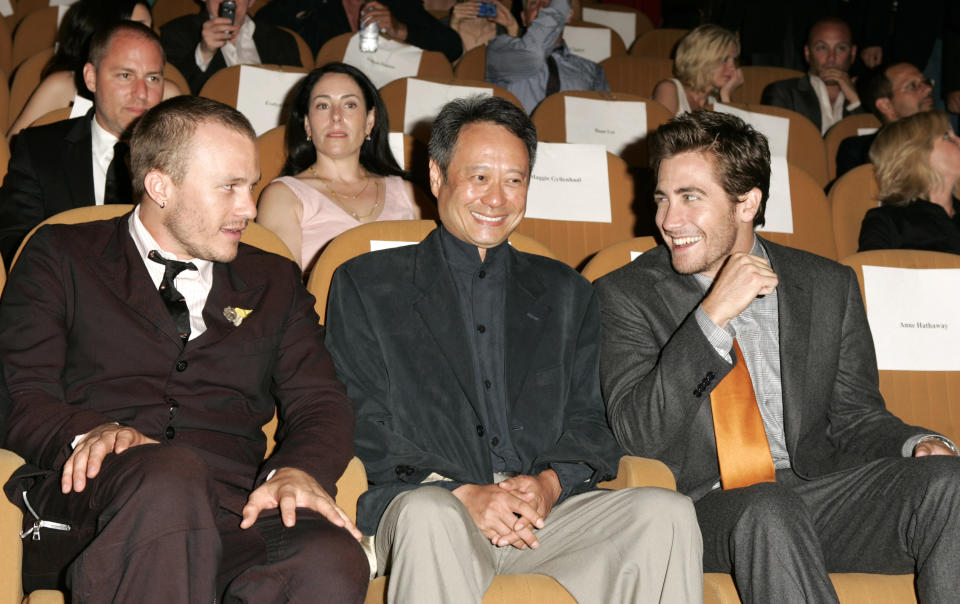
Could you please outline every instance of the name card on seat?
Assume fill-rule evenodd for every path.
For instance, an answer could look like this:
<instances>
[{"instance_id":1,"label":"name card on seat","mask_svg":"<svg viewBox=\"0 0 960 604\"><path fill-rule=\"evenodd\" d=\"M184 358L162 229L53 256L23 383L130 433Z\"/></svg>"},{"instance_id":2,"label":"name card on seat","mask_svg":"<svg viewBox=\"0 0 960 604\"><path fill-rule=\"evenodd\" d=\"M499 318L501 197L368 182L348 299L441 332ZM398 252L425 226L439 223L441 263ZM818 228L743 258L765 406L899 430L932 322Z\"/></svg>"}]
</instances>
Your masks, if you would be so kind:
<instances>
[{"instance_id":1,"label":"name card on seat","mask_svg":"<svg viewBox=\"0 0 960 604\"><path fill-rule=\"evenodd\" d=\"M626 12L605 10L595 8L585 7L582 10L582 21L599 24L608 27L617 33L623 40L628 49L636 38L636 18L631 14Z\"/></svg>"},{"instance_id":2,"label":"name card on seat","mask_svg":"<svg viewBox=\"0 0 960 604\"><path fill-rule=\"evenodd\" d=\"M418 244L418 241L408 241L386 240L370 240L370 252L401 247L405 246Z\"/></svg>"},{"instance_id":3,"label":"name card on seat","mask_svg":"<svg viewBox=\"0 0 960 604\"><path fill-rule=\"evenodd\" d=\"M493 96L493 88L451 85L436 83L418 79L412 78L407 80L406 99L404 111L404 133L413 134L416 129L421 128L431 129L433 120L445 104L455 99L478 95L483 96Z\"/></svg>"},{"instance_id":4,"label":"name card on seat","mask_svg":"<svg viewBox=\"0 0 960 604\"><path fill-rule=\"evenodd\" d=\"M11 16L14 12L11 2L11 0L0 0L0 15L5 16Z\"/></svg>"},{"instance_id":5,"label":"name card on seat","mask_svg":"<svg viewBox=\"0 0 960 604\"><path fill-rule=\"evenodd\" d=\"M857 130L857 134L858 136L862 136L872 134L878 131L880 129L878 128L858 128Z\"/></svg>"},{"instance_id":6,"label":"name card on seat","mask_svg":"<svg viewBox=\"0 0 960 604\"><path fill-rule=\"evenodd\" d=\"M378 89L394 80L417 75L423 50L417 47L380 36L377 51L372 53L367 53L359 51L359 33L355 33L350 39L342 61L363 71Z\"/></svg>"},{"instance_id":7,"label":"name card on seat","mask_svg":"<svg viewBox=\"0 0 960 604\"><path fill-rule=\"evenodd\" d=\"M55 6L68 7L77 2L79 0L49 0L48 6ZM59 19L58 24L59 26Z\"/></svg>"},{"instance_id":8,"label":"name card on seat","mask_svg":"<svg viewBox=\"0 0 960 604\"><path fill-rule=\"evenodd\" d=\"M604 145L608 151L618 155L627 147L647 137L646 105L642 102L632 101L608 101L564 96L566 140L570 143L599 144Z\"/></svg>"},{"instance_id":9,"label":"name card on seat","mask_svg":"<svg viewBox=\"0 0 960 604\"><path fill-rule=\"evenodd\" d=\"M569 26L564 27L563 38L572 53L598 63L611 56L611 30L604 28Z\"/></svg>"},{"instance_id":10,"label":"name card on seat","mask_svg":"<svg viewBox=\"0 0 960 604\"><path fill-rule=\"evenodd\" d=\"M960 371L960 312L956 303L960 296L960 269L916 269L870 266L863 266L864 290L867 314L876 350L878 369L885 370L930 371Z\"/></svg>"},{"instance_id":11,"label":"name card on seat","mask_svg":"<svg viewBox=\"0 0 960 604\"><path fill-rule=\"evenodd\" d=\"M612 217L606 152L602 145L538 142L535 164L528 191L526 217L550 220L611 223Z\"/></svg>"},{"instance_id":12,"label":"name card on seat","mask_svg":"<svg viewBox=\"0 0 960 604\"><path fill-rule=\"evenodd\" d=\"M83 116L93 107L93 101L79 95L75 96L69 117L70 119Z\"/></svg>"},{"instance_id":13,"label":"name card on seat","mask_svg":"<svg viewBox=\"0 0 960 604\"><path fill-rule=\"evenodd\" d=\"M717 102L714 106L714 110L731 114L741 118L767 137L771 156L771 171L769 197L765 210L765 224L758 230L769 232L793 233L793 217L789 175L789 166L786 158L789 136L789 119L782 117L747 111Z\"/></svg>"},{"instance_id":14,"label":"name card on seat","mask_svg":"<svg viewBox=\"0 0 960 604\"><path fill-rule=\"evenodd\" d=\"M291 102L292 88L304 77L303 73L277 71L254 66L243 65L240 69L237 98L237 109L248 118L258 136L281 124L284 106Z\"/></svg>"},{"instance_id":15,"label":"name card on seat","mask_svg":"<svg viewBox=\"0 0 960 604\"><path fill-rule=\"evenodd\" d=\"M403 133L397 132L390 132L388 135L388 143L390 150L401 169L406 170L405 161L405 154L404 137Z\"/></svg>"},{"instance_id":16,"label":"name card on seat","mask_svg":"<svg viewBox=\"0 0 960 604\"><path fill-rule=\"evenodd\" d=\"M50 0L50 6L58 6L58 11L56 23L58 32L64 17L72 4L73 4L78 0Z\"/></svg>"},{"instance_id":17,"label":"name card on seat","mask_svg":"<svg viewBox=\"0 0 960 604\"><path fill-rule=\"evenodd\" d=\"M645 252L639 251L630 251L630 260L631 262L644 253Z\"/></svg>"}]
</instances>

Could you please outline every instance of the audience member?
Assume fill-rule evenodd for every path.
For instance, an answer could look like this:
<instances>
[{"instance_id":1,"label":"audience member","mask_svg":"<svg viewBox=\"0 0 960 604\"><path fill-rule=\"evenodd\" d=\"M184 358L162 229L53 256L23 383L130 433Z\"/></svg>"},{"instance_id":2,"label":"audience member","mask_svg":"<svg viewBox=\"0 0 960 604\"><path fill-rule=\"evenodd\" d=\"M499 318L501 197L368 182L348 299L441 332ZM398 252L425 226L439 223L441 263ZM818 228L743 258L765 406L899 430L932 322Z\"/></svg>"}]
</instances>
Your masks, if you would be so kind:
<instances>
[{"instance_id":1,"label":"audience member","mask_svg":"<svg viewBox=\"0 0 960 604\"><path fill-rule=\"evenodd\" d=\"M487 44L486 81L510 90L520 101L530 114L545 96L564 90L585 90L610 91L602 68L594 62L571 53L562 38L564 28L574 14L569 0L526 0L521 15L522 24L526 29L520 37L507 34L499 35Z\"/></svg>"},{"instance_id":2,"label":"audience member","mask_svg":"<svg viewBox=\"0 0 960 604\"><path fill-rule=\"evenodd\" d=\"M156 34L144 25L131 21L121 21L96 34L91 42L89 60L83 68L84 85L94 93L94 109L85 116L25 130L19 134L0 193L0 254L9 265L23 237L42 220L67 209L95 204L132 202L130 177L126 163L127 146L119 140L133 121L160 101L163 89L164 53Z\"/></svg>"},{"instance_id":3,"label":"audience member","mask_svg":"<svg viewBox=\"0 0 960 604\"><path fill-rule=\"evenodd\" d=\"M185 77L193 94L198 94L204 84L212 74L223 68L239 64L272 64L302 66L298 46L293 36L259 19L255 20L246 13L255 0L236 0L233 19L218 16L222 0L204 0L200 14L182 16L161 27L162 43L170 61Z\"/></svg>"},{"instance_id":4,"label":"audience member","mask_svg":"<svg viewBox=\"0 0 960 604\"><path fill-rule=\"evenodd\" d=\"M682 38L677 47L673 67L674 78L659 82L653 92L653 98L659 102L676 115L701 108L717 100L726 103L731 102L731 93L743 84L743 74L736 64L740 49L737 37L730 31L714 24L704 24L694 29Z\"/></svg>"},{"instance_id":5,"label":"audience member","mask_svg":"<svg viewBox=\"0 0 960 604\"><path fill-rule=\"evenodd\" d=\"M344 264L334 275L327 315L327 344L358 412L357 453L366 466L370 485L358 502L358 525L365 534L374 534L378 571L391 577L387 587L389 602L478 602L496 574L535 573L552 576L581 603L702 601L701 544L689 500L675 492L658 489L596 490L596 483L615 474L620 453L605 419L597 372L599 323L596 295L588 282L560 262L514 250L506 240L523 218L536 147L536 130L524 112L498 97L475 97L448 102L434 122L430 144L430 184L437 198L442 225L418 245L363 255Z\"/></svg>"},{"instance_id":6,"label":"audience member","mask_svg":"<svg viewBox=\"0 0 960 604\"><path fill-rule=\"evenodd\" d=\"M860 111L860 100L849 73L850 68L856 55L856 47L853 43L850 28L844 21L836 18L828 18L819 20L810 30L807 43L804 47L804 56L809 66L808 74L803 77L784 80L770 84L763 91L762 104L786 108L802 114L813 122L823 134L834 124L849 114Z\"/></svg>"},{"instance_id":7,"label":"audience member","mask_svg":"<svg viewBox=\"0 0 960 604\"><path fill-rule=\"evenodd\" d=\"M960 140L951 128L946 113L938 111L928 111L911 116L884 127L871 147L870 156L875 169L881 207L869 210L864 219L859 236L859 250L884 249L915 249L948 252L960 254L960 206L955 194L960 177Z\"/></svg>"},{"instance_id":8,"label":"audience member","mask_svg":"<svg viewBox=\"0 0 960 604\"><path fill-rule=\"evenodd\" d=\"M443 52L450 62L454 62L463 52L458 35L427 12L420 0L344 0L318 3L314 0L272 0L257 12L258 19L293 29L309 44L315 54L326 41L340 34L358 31L367 21L376 20L382 33L392 38L427 50Z\"/></svg>"},{"instance_id":9,"label":"audience member","mask_svg":"<svg viewBox=\"0 0 960 604\"><path fill-rule=\"evenodd\" d=\"M464 53L476 47L484 45L498 35L504 34L515 37L519 35L519 25L509 9L497 0L488 1L484 0L461 0L454 5L451 11L450 27L460 35ZM481 12L489 10L488 6L493 6L496 13L492 16L482 16Z\"/></svg>"},{"instance_id":10,"label":"audience member","mask_svg":"<svg viewBox=\"0 0 960 604\"><path fill-rule=\"evenodd\" d=\"M878 378L873 343L854 271L822 257L775 244L754 235L754 226L762 225L770 180L770 156L766 138L732 115L696 111L673 119L656 131L651 154L656 175L656 221L665 243L597 282L604 330L599 371L614 433L630 454L659 458L674 471L680 492L692 496L704 539L704 571L731 573L742 602L838 602L828 572L915 573L919 602L951 601L960 588L955 562L960 554L960 465L953 443L922 428L906 425L886 410L877 386Z\"/></svg>"},{"instance_id":11,"label":"audience member","mask_svg":"<svg viewBox=\"0 0 960 604\"><path fill-rule=\"evenodd\" d=\"M137 0L81 0L70 7L63 19L58 35L58 42L55 53L43 70L41 76L42 80L7 133L8 140L48 112L70 106L78 94L92 98L83 81L82 69L87 61L91 37L119 20L130 20L142 23L148 27L152 27L152 18L148 3ZM185 92L169 81L164 81L164 98L169 98Z\"/></svg>"},{"instance_id":12,"label":"audience member","mask_svg":"<svg viewBox=\"0 0 960 604\"><path fill-rule=\"evenodd\" d=\"M357 540L361 535L334 502L335 483L352 455L353 411L324 346L312 298L302 286L297 268L285 259L239 243L244 228L257 212L251 189L260 176L254 130L238 111L214 101L183 95L159 105L140 120L132 135L132 168L138 205L131 213L108 221L43 227L32 239L12 273L0 305L0 364L4 371L0 400L10 419L6 445L28 460L5 485L6 493L24 512L24 528L34 536L23 541L25 589L68 589L75 601L174 602L275 601L278 594L292 601L363 602L369 566ZM264 463L265 439L262 428L276 413L280 418L276 450ZM55 520L68 528L37 525L37 520Z\"/></svg>"},{"instance_id":13,"label":"audience member","mask_svg":"<svg viewBox=\"0 0 960 604\"><path fill-rule=\"evenodd\" d=\"M305 77L297 87L286 129L287 158L282 175L265 188L260 198L258 222L276 233L294 254L304 272L308 272L320 251L332 238L358 224L378 220L419 219L419 210L414 201L413 188L394 158L388 144L389 123L386 110L375 86L360 70L342 63L328 63Z\"/></svg>"},{"instance_id":14,"label":"audience member","mask_svg":"<svg viewBox=\"0 0 960 604\"><path fill-rule=\"evenodd\" d=\"M883 124L888 124L923 111L932 110L934 103L931 82L915 67L909 63L897 63L890 65L883 65L873 68L858 79L857 86L864 109L871 111ZM878 133L874 133L845 138L837 149L837 178L855 167L869 162L869 150Z\"/></svg>"}]
</instances>

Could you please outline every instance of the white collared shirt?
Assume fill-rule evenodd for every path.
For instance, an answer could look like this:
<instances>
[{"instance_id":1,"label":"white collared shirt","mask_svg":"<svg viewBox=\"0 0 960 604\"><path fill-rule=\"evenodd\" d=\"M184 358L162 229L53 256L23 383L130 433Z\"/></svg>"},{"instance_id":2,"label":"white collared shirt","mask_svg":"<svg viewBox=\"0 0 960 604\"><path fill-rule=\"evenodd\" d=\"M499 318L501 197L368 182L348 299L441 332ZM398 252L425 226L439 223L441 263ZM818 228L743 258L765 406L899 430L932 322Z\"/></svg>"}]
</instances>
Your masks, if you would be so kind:
<instances>
[{"instance_id":1,"label":"white collared shirt","mask_svg":"<svg viewBox=\"0 0 960 604\"><path fill-rule=\"evenodd\" d=\"M228 41L220 50L228 67L239 64L247 64L258 65L262 63L253 39L255 28L255 22L246 14L235 41ZM201 43L198 44L195 50L195 60L198 67L201 71L206 71L212 58L208 61L204 60L201 50Z\"/></svg>"},{"instance_id":2,"label":"white collared shirt","mask_svg":"<svg viewBox=\"0 0 960 604\"><path fill-rule=\"evenodd\" d=\"M198 271L184 270L174 278L174 287L184 296L189 312L191 332L189 339L193 340L207 330L202 315L212 284L213 261L192 258L190 262L197 266ZM129 221L129 232L154 284L155 288L159 288L165 269L164 265L148 259L147 255L152 250L157 250L164 258L177 259L176 255L162 249L139 218L139 204L134 210Z\"/></svg>"},{"instance_id":3,"label":"white collared shirt","mask_svg":"<svg viewBox=\"0 0 960 604\"><path fill-rule=\"evenodd\" d=\"M103 128L94 116L91 120L92 158L93 177L95 205L104 205L106 178L108 169L114 154L114 146L117 142L118 138Z\"/></svg>"},{"instance_id":4,"label":"white collared shirt","mask_svg":"<svg viewBox=\"0 0 960 604\"><path fill-rule=\"evenodd\" d=\"M812 86L819 102L821 117L821 134L825 134L829 128L843 118L844 106L846 100L842 90L838 94L836 99L831 103L825 82L819 77L812 74L808 74ZM847 111L851 111L860 106L860 102L858 101L845 106Z\"/></svg>"}]
</instances>

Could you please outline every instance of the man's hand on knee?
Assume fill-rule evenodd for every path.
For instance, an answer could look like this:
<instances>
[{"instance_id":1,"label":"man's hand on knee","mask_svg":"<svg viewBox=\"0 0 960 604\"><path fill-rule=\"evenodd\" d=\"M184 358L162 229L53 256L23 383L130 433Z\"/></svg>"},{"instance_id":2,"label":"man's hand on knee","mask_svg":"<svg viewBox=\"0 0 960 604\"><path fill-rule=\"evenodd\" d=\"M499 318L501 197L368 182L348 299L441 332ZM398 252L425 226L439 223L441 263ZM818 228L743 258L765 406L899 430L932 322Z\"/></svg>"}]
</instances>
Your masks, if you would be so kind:
<instances>
[{"instance_id":1,"label":"man's hand on knee","mask_svg":"<svg viewBox=\"0 0 960 604\"><path fill-rule=\"evenodd\" d=\"M457 488L452 492L465 506L478 528L494 545L501 546L512 545L520 549L536 548L540 545L532 528L543 528L545 516L539 514L535 506L506 489L502 488L496 484L482 485L467 484Z\"/></svg>"},{"instance_id":2,"label":"man's hand on knee","mask_svg":"<svg viewBox=\"0 0 960 604\"><path fill-rule=\"evenodd\" d=\"M87 479L92 479L98 475L104 458L111 453L119 454L131 447L147 444L155 444L159 442L130 427L112 423L98 426L83 436L74 448L73 452L64 465L61 480L62 493L79 492L84 490Z\"/></svg>"},{"instance_id":3,"label":"man's hand on knee","mask_svg":"<svg viewBox=\"0 0 960 604\"><path fill-rule=\"evenodd\" d=\"M267 481L251 493L242 511L241 529L252 527L261 512L265 510L279 508L283 526L292 527L296 524L296 508L305 508L317 511L333 524L346 529L359 541L363 535L345 513L315 479L304 471L294 468L281 468Z\"/></svg>"},{"instance_id":4,"label":"man's hand on knee","mask_svg":"<svg viewBox=\"0 0 960 604\"><path fill-rule=\"evenodd\" d=\"M533 505L541 518L546 519L562 492L562 487L555 471L548 468L536 476L524 475L519 475L498 483L499 487L510 492L519 498Z\"/></svg>"}]
</instances>

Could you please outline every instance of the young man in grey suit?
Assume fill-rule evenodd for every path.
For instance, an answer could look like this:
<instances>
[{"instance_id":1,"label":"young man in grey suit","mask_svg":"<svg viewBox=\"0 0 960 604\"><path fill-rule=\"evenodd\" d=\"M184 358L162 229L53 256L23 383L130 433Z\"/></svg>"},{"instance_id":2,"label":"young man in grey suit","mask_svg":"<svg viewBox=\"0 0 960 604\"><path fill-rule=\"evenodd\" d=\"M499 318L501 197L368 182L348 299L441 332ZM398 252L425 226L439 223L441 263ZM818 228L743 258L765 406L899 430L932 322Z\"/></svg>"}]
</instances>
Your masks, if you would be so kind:
<instances>
[{"instance_id":1,"label":"young man in grey suit","mask_svg":"<svg viewBox=\"0 0 960 604\"><path fill-rule=\"evenodd\" d=\"M659 458L674 471L680 491L693 497L704 540L704 569L708 572L731 572L743 602L836 602L828 572L917 573L917 588L922 603L954 600L960 587L955 561L960 557L960 464L954 445L941 436L901 422L886 410L879 391L875 354L854 271L812 254L777 245L754 235L754 226L762 224L769 189L770 161L766 138L734 116L704 111L678 117L657 129L651 157L658 177L656 221L665 243L598 281L603 327L601 379L614 434L629 453ZM733 417L754 428L730 437ZM728 396L734 386L743 388L741 396Z\"/></svg>"},{"instance_id":2,"label":"young man in grey suit","mask_svg":"<svg viewBox=\"0 0 960 604\"><path fill-rule=\"evenodd\" d=\"M663 489L596 490L595 484L614 475L620 455L604 416L598 377L599 318L596 296L588 282L560 262L514 250L506 240L523 218L536 146L536 131L525 112L504 99L475 97L447 103L434 123L430 144L430 184L438 200L442 225L418 245L363 255L343 265L334 276L327 315L327 346L357 408L356 449L366 468L371 488L359 498L358 526L365 534L374 535L379 574L389 574L388 597L391 602L478 603L496 574L537 573L552 576L581 603L648 602L694 602L702 599L701 544L689 499Z\"/></svg>"}]
</instances>

